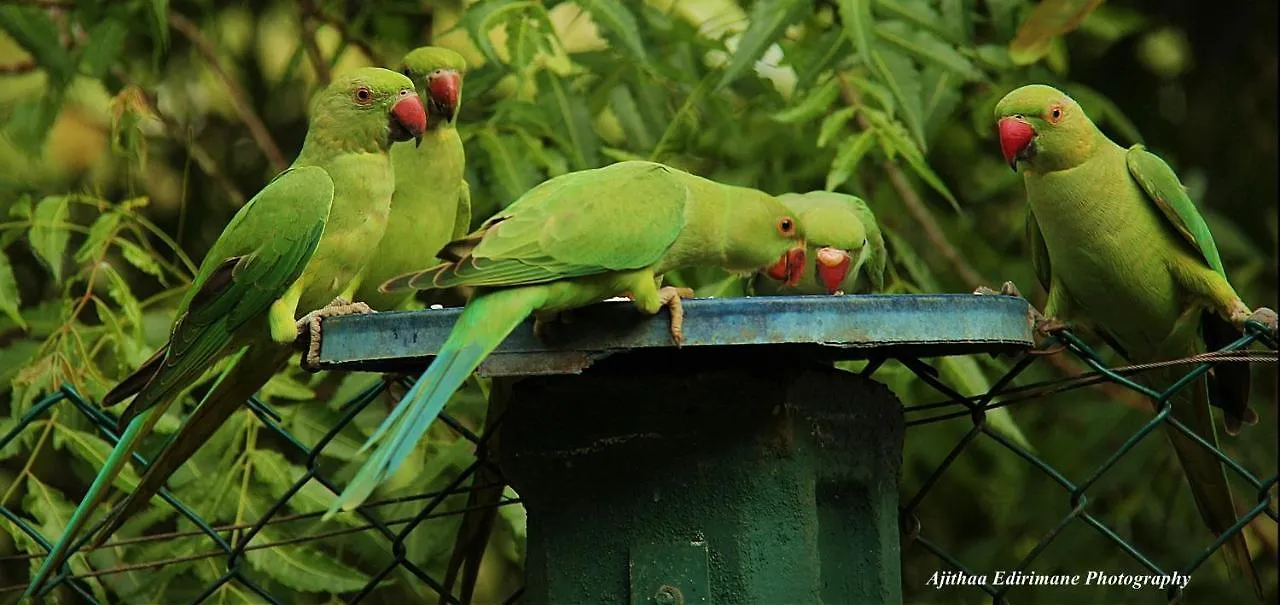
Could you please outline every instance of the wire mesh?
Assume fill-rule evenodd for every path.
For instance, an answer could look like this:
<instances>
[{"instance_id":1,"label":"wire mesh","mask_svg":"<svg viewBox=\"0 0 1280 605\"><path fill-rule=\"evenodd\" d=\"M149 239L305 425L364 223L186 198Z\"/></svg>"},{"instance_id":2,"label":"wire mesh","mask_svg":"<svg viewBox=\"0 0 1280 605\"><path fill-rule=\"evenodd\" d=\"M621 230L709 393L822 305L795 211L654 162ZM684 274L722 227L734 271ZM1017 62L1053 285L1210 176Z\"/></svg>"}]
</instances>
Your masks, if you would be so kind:
<instances>
[{"instance_id":1,"label":"wire mesh","mask_svg":"<svg viewBox=\"0 0 1280 605\"><path fill-rule=\"evenodd\" d=\"M1173 396L1220 363L1276 363L1276 344L1262 324L1248 321L1244 335L1222 349L1188 358L1113 368L1108 368L1099 353L1067 328L1054 332L1050 338L1059 345L1052 351L1025 351L985 394L967 398L940 381L930 367L914 359L899 359L923 382L948 398L944 401L905 408L909 427L968 416L973 424L918 489L901 507L899 518L904 550L917 544L954 570L969 576L990 576L957 559L947 550L923 536L917 510L960 455L973 445L979 435L984 435L1040 472L1062 488L1068 500L1067 511L1008 573L1024 573L1073 521L1083 522L1154 575L1167 575L1170 570L1189 577L1228 541L1255 519L1265 514L1274 524L1278 516L1272 505L1271 489L1278 483L1276 474L1260 479L1218 447L1213 446L1171 415ZM1213 542L1176 570L1163 568L1150 556L1090 512L1087 491L1158 428L1166 425L1187 436L1218 458L1228 470L1256 490L1256 502ZM993 429L986 421L986 412L1011 404L1108 381L1138 393L1154 402L1154 415L1081 481L1073 482L1047 461ZM1040 356L1064 351L1068 352L1088 366L1093 372L1071 378L1015 387L1009 387ZM1160 392L1133 381L1132 376L1148 371L1178 366L1192 366L1176 381ZM995 603L1006 603L1010 591L1019 588L1017 583L975 583L970 586L985 593ZM1165 591L1169 602L1181 602L1183 588L1173 582ZM1272 349L1266 352L1244 350L1256 342ZM943 411L952 407L961 407L960 411ZM911 419L928 411L929 415Z\"/></svg>"},{"instance_id":2,"label":"wire mesh","mask_svg":"<svg viewBox=\"0 0 1280 605\"><path fill-rule=\"evenodd\" d=\"M42 587L42 595L63 584L88 603L100 603L84 581L90 578L163 567L205 559L224 558L226 570L194 599L196 603L205 602L226 583L235 582L265 602L276 604L283 602L248 575L244 565L246 552L326 539L355 532L371 531L385 538L393 561L372 576L362 589L350 596L348 603L361 603L397 568L405 569L437 594L440 604L457 604L461 602L445 584L409 558L404 539L422 523L430 519L472 512L476 507L441 510L441 504L450 496L496 487L492 485L466 485L483 466L503 483L500 470L488 456L486 444L500 422L490 422L482 435L475 434L445 412L439 419L475 447L476 459L441 490L411 496L368 502L355 509L364 523L358 526L309 535L293 539L251 543L266 526L323 516L324 510L288 515L281 514L285 506L312 479L337 496L342 488L320 471L319 454L362 410L377 400L389 385L380 381L359 393L341 407L342 419L310 448L282 426L282 417L255 396L246 403L251 411L264 426L305 459L305 471L255 523L213 526L166 489L159 496L198 529L110 541L97 548L110 548L128 544L204 536L211 540L216 548L206 552L73 574L68 563ZM2 449L56 405L68 405L88 417L111 444L119 442L114 421L68 385L37 402L0 441ZM0 506L0 514L47 551L53 543L28 520L7 506ZM419 514L393 519L382 519L377 510L388 505L418 501L425 502ZM94 533L91 528L73 547L73 553L83 551ZM28 587L24 584L0 587L0 596L21 592ZM519 498L501 498L494 506L518 504ZM136 453L133 460L145 468L147 459ZM518 589L505 602L515 602L522 592ZM18 558L33 558L37 555L25 555Z\"/></svg>"},{"instance_id":3,"label":"wire mesh","mask_svg":"<svg viewBox=\"0 0 1280 605\"><path fill-rule=\"evenodd\" d=\"M1262 514L1276 521L1270 492L1278 477L1258 478L1221 450L1210 445L1170 415L1171 396L1220 363L1276 363L1275 344L1260 325L1250 323L1244 336L1220 350L1187 359L1113 368L1107 367L1098 353L1067 329L1054 333L1058 348L1082 360L1093 372L1065 379L1018 386L1011 386L1045 351L1024 351L986 393L965 397L941 380L934 369L917 358L901 356L896 359L946 400L904 408L908 427L968 417L973 425L901 507L902 549L921 547L955 570L974 575L975 569L924 536L916 511L959 456L983 434L1054 481L1068 497L1068 510L1013 569L1024 572L1073 520L1087 524L1153 574L1168 572L1089 511L1088 489L1161 425L1169 425L1214 453L1228 469L1257 491L1256 503L1214 542L1176 571L1191 576L1219 547ZM226 583L236 583L268 603L282 602L245 572L245 553L357 532L373 532L384 538L393 560L372 576L362 590L348 594L348 603L362 603L396 568L403 568L439 595L439 603L462 603L452 588L453 580L443 581L408 559L405 538L427 519L468 513L477 507L441 511L441 505L449 496L502 486L501 471L488 446L502 419L490 420L478 435L445 413L439 419L475 447L476 459L440 490L406 497L369 502L357 509L362 525L285 540L250 544L266 526L322 516L322 511L282 515L286 504L312 479L336 495L342 488L322 472L317 458L323 449L388 387L383 381L364 390L341 407L341 419L311 448L284 428L279 414L255 397L247 405L260 422L305 460L305 473L254 523L214 526L165 489L158 496L195 525L196 529L110 541L100 548L205 535L215 546L206 552L73 574L67 564L47 583L43 593L63 584L88 603L100 603L84 581L90 578L206 559L223 559L225 570L194 601L206 601ZM993 429L986 423L986 413L994 409L1104 382L1119 384L1157 402L1157 412L1081 482L1073 482L1043 459ZM70 406L90 420L111 444L118 441L114 421L69 386L38 401L0 440L2 449L56 405ZM1131 379L1144 371L1175 366L1191 366L1182 379L1158 393ZM18 512L0 503L0 515L47 550L51 540ZM403 502L425 502L416 515L384 520L378 508ZM973 589L982 591L997 603L1004 602L1013 586L976 585ZM498 483L467 486L483 470ZM0 587L0 597L25 590L24 584ZM861 374L872 375L885 360L880 358L865 367ZM1257 341L1272 350L1265 352L1244 350ZM1181 588L1170 586L1168 598L1178 600ZM90 539L91 530L75 547L82 550ZM518 601L522 588L508 596L507 603ZM518 499L504 498L497 505L518 504ZM145 466L148 460L135 453L135 463ZM42 555L21 555L31 560Z\"/></svg>"}]
</instances>

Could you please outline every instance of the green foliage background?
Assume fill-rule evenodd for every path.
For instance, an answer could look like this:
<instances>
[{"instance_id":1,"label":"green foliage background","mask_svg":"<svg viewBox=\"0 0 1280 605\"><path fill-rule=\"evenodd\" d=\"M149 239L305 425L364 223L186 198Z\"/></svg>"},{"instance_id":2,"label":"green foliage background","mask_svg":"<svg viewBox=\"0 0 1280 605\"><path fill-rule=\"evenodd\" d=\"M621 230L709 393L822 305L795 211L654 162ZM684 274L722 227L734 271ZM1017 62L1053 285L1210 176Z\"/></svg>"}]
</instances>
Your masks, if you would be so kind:
<instances>
[{"instance_id":1,"label":"green foliage background","mask_svg":"<svg viewBox=\"0 0 1280 605\"><path fill-rule=\"evenodd\" d=\"M1212 228L1234 284L1252 305L1276 306L1276 3L1172 3L1155 0L1047 0L1038 15L1028 0L579 0L213 2L181 0L0 0L0 182L0 430L8 431L38 396L68 382L94 400L163 342L175 303L200 259L235 210L296 153L305 131L307 98L331 73L366 64L389 65L410 48L432 42L464 52L470 63L461 118L477 222L547 177L633 157L659 160L714 179L775 192L837 189L866 197L884 226L893 251L892 292L960 292L1012 278L1038 304L1043 302L1024 252L1021 180L1000 161L990 118L996 99L1020 84L1045 81L1067 90L1122 144L1142 141L1177 168ZM968 449L919 510L924 534L977 570L1010 569L1069 508L1068 498L1043 475L988 441ZM1091 510L1163 566L1176 569L1209 543L1164 437L1147 440L1090 491ZM0 457L0 500L55 536L110 448L85 420L67 407L36 421ZM219 525L251 524L303 470L247 411L237 415L169 485L182 499ZM1141 404L1092 388L1017 407L997 420L1075 480L1100 463L1146 418ZM390 559L384 544L368 532L252 552L249 572L286 603L338 602ZM312 444L336 421L338 405L377 377L305 375L293 366L262 391L290 431ZM222 572L221 559L209 558L154 570L102 575L88 581L100 601L184 603ZM1141 571L1121 550L1076 523L1031 566L1039 572ZM378 498L412 495L440 487L470 461L469 447L441 428ZM505 506L483 567L478 600L499 601L521 582L524 512ZM1263 422L1225 445L1228 452L1260 475L1276 473L1276 382L1272 372L1257 371L1254 404ZM961 419L909 430L904 464L903 499L909 497L969 426ZM72 559L77 573L211 551L207 539L195 537L108 548ZM917 546L904 551L904 591L912 603L978 602L977 590L924 588L925 578L945 565ZM24 584L41 549L0 521L0 587ZM351 475L355 450L386 409L375 404L323 452L322 465L341 480ZM449 555L457 517L425 523L410 539L409 557L438 573ZM937 363L945 379L971 393L984 389L1005 363L982 356ZM1190 599L1240 601L1246 593L1214 559L1191 583ZM1276 524L1268 520L1248 528L1271 600L1276 597ZM166 506L158 506L125 528L119 537L192 529ZM434 601L418 580L399 572L377 590L375 602ZM271 525L259 541L285 540L351 526L355 520ZM889 365L876 375L910 403L938 398ZM295 514L324 509L328 492L312 482L287 508ZM483 422L483 401L473 388L450 407L472 426ZM1113 587L1075 595L1092 603L1162 597ZM1061 591L1021 588L1015 601L1061 602ZM1044 363L1024 381L1048 379L1079 367ZM215 602L253 602L244 590L228 583ZM420 502L385 507L386 518L412 516ZM159 429L172 433L182 412L174 410ZM126 471L116 486L128 490L138 477Z\"/></svg>"}]
</instances>

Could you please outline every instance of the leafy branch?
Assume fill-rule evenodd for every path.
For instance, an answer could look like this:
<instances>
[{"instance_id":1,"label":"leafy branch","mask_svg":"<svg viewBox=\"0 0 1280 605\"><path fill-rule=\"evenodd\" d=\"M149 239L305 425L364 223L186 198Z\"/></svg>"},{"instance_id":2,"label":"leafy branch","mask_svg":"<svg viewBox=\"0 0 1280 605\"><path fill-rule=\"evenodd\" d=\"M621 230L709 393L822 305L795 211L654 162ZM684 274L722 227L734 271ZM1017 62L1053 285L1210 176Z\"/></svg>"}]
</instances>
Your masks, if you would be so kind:
<instances>
[{"instance_id":1,"label":"leafy branch","mask_svg":"<svg viewBox=\"0 0 1280 605\"><path fill-rule=\"evenodd\" d=\"M243 205L247 199L243 192L224 174L214 159L194 137L189 128L184 127L172 117L161 111L155 95L136 85L124 70L114 70L115 75L125 86L120 96L128 95L137 101L146 113L155 117L161 124L168 138L183 144L192 160L194 160L204 174L212 179L226 194L229 200L237 207Z\"/></svg>"},{"instance_id":2,"label":"leafy branch","mask_svg":"<svg viewBox=\"0 0 1280 605\"><path fill-rule=\"evenodd\" d=\"M203 35L196 24L181 14L169 10L167 19L171 27L186 37L195 47L205 60L209 67L223 83L240 118L247 128L252 138L267 158L274 173L286 169L289 163L283 155L262 120L254 110L248 100L247 95L237 81L223 69L219 55L213 45Z\"/></svg>"},{"instance_id":3,"label":"leafy branch","mask_svg":"<svg viewBox=\"0 0 1280 605\"><path fill-rule=\"evenodd\" d=\"M313 0L300 0L299 4L304 14L304 23L307 18L324 23L334 28L339 34L342 40L349 44L356 46L375 65L387 66L386 57L368 42L352 32L350 26L346 20L328 14Z\"/></svg>"},{"instance_id":4,"label":"leafy branch","mask_svg":"<svg viewBox=\"0 0 1280 605\"><path fill-rule=\"evenodd\" d=\"M952 267L963 280L973 289L986 282L950 241L924 204L898 165L890 158L886 158L881 165L892 185L905 206L919 224L930 243ZM863 105L860 94L850 84L842 73L839 78L840 92L846 104L854 110L854 118L862 132L872 131L873 127L865 112L855 111Z\"/></svg>"},{"instance_id":5,"label":"leafy branch","mask_svg":"<svg viewBox=\"0 0 1280 605\"><path fill-rule=\"evenodd\" d=\"M316 72L318 82L321 87L327 86L331 80L331 75L328 62L324 59L317 41L317 30L314 16L321 14L313 0L298 0L301 17L300 19L303 30L303 43L310 61Z\"/></svg>"}]
</instances>

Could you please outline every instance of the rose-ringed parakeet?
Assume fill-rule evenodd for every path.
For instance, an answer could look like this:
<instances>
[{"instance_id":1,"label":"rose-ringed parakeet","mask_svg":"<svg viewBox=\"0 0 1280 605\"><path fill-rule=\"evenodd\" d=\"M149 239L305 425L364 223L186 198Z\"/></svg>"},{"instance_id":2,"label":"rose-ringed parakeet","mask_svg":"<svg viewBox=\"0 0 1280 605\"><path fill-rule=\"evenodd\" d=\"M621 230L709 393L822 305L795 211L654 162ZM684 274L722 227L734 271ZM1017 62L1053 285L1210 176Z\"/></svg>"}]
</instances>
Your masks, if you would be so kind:
<instances>
[{"instance_id":1,"label":"rose-ringed parakeet","mask_svg":"<svg viewBox=\"0 0 1280 605\"><path fill-rule=\"evenodd\" d=\"M105 407L135 397L118 421L123 434L26 593L34 595L52 570L57 569L92 511L103 501L108 487L168 407L213 364L225 357L239 355L147 469L135 491L119 506L97 536L100 544L131 514L145 505L175 470L200 447L237 408L287 362L300 331L327 314L343 312L342 305L327 307L339 294L349 294L359 273L371 257L372 248L362 245L381 236L391 199L393 176L388 150L393 143L421 136L427 126L425 109L407 76L379 68L361 68L335 80L315 100L306 138L297 159L237 212L204 259L190 289L180 303L168 343L103 398ZM298 310L324 309L297 320Z\"/></svg>"},{"instance_id":2,"label":"rose-ringed parakeet","mask_svg":"<svg viewBox=\"0 0 1280 605\"><path fill-rule=\"evenodd\" d=\"M413 80L427 106L429 126L418 147L399 145L392 148L391 156L396 176L396 185L387 226L355 297L376 310L393 310L411 298L411 292L386 293L378 291L378 286L391 278L437 263L433 255L451 240L462 237L469 231L471 218L469 188L464 178L464 147L455 125L456 117L460 108L465 61L457 52L438 47L422 47L408 53L401 62L400 71Z\"/></svg>"},{"instance_id":3,"label":"rose-ringed parakeet","mask_svg":"<svg viewBox=\"0 0 1280 605\"><path fill-rule=\"evenodd\" d=\"M1229 284L1211 233L1174 172L1165 162L1139 145L1126 149L1106 138L1072 98L1049 86L1031 85L1012 91L998 103L995 111L1002 153L1011 167L1022 172L1028 200L1027 228L1034 269L1048 295L1042 327L1060 320L1072 322L1106 339L1120 355L1134 363L1183 358L1231 343L1249 319L1261 321L1275 333L1275 314L1264 308L1252 313ZM1237 434L1242 424L1256 423L1256 416L1248 407L1248 366L1225 364L1182 389L1171 400L1171 415L1210 444L1218 445L1209 405L1221 408L1228 433ZM1186 474L1196 504L1208 528L1219 535L1236 522L1236 511L1222 463L1210 452L1173 427L1165 427ZM1260 597L1262 592L1242 533L1226 541L1227 560L1244 573ZM1144 380L1157 391L1168 388L1187 371L1186 366L1149 373Z\"/></svg>"},{"instance_id":4,"label":"rose-ringed parakeet","mask_svg":"<svg viewBox=\"0 0 1280 605\"><path fill-rule=\"evenodd\" d=\"M778 196L779 200L790 209L800 224L804 225L809 254L813 259L794 288L780 289L777 281L758 275L752 280L753 293L767 295L790 294L846 294L875 292L883 289L884 273L887 260L885 241L873 214L863 200L851 195L825 191L814 191L802 194L789 193Z\"/></svg>"},{"instance_id":5,"label":"rose-ringed parakeet","mask_svg":"<svg viewBox=\"0 0 1280 605\"><path fill-rule=\"evenodd\" d=\"M403 463L454 392L493 349L528 315L543 316L626 294L643 313L655 314L665 305L671 310L671 334L680 343L682 318L680 298L693 295L689 290L658 286L662 273L679 267L709 265L744 273L774 265L773 274L794 283L804 264L803 229L778 200L759 191L716 183L657 163L630 160L597 169L565 174L536 186L465 238L450 243L438 254L446 263L390 281L383 289L475 286L475 291L432 364L360 450L377 446L329 511L352 510Z\"/></svg>"}]
</instances>

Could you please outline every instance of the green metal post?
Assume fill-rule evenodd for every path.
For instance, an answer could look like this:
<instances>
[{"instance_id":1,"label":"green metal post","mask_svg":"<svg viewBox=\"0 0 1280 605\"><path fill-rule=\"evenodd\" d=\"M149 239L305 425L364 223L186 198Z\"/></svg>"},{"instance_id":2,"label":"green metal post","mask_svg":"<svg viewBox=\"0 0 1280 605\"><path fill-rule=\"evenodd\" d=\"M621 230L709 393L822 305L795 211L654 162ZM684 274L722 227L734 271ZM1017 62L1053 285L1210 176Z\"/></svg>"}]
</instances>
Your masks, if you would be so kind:
<instances>
[{"instance_id":1,"label":"green metal post","mask_svg":"<svg viewBox=\"0 0 1280 605\"><path fill-rule=\"evenodd\" d=\"M529 511L525 603L539 604L856 603L901 603L897 493L904 428L900 404L887 388L866 378L786 355L784 347L757 347L750 353L684 351L617 355L577 376L530 377L516 384L502 429L502 468Z\"/></svg>"}]
</instances>

